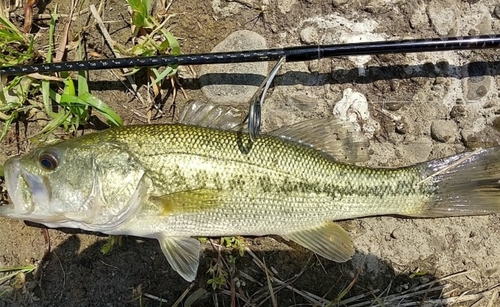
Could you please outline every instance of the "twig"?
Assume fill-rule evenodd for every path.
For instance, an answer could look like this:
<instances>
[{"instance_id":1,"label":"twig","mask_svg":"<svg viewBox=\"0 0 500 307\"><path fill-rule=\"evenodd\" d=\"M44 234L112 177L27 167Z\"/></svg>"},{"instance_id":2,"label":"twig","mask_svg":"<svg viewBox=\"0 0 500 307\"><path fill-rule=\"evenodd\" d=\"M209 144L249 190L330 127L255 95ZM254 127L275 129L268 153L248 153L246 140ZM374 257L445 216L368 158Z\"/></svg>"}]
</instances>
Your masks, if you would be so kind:
<instances>
[{"instance_id":1,"label":"twig","mask_svg":"<svg viewBox=\"0 0 500 307\"><path fill-rule=\"evenodd\" d=\"M194 287L195 283L191 283L190 285L182 294L174 303L172 306L173 307L177 307L184 299L191 290Z\"/></svg>"},{"instance_id":2,"label":"twig","mask_svg":"<svg viewBox=\"0 0 500 307\"><path fill-rule=\"evenodd\" d=\"M90 10L98 25L104 38L112 52L116 58L121 58L122 56L114 50L114 42L111 37L104 24L94 4L90 5ZM139 99L141 103L145 104L144 100L138 91L138 87L132 77L126 74L130 72L130 70L126 68L123 68L122 71L125 75L132 88L132 94Z\"/></svg>"},{"instance_id":3,"label":"twig","mask_svg":"<svg viewBox=\"0 0 500 307\"><path fill-rule=\"evenodd\" d=\"M269 272L265 263L265 261L263 258L264 271L266 275L268 289L270 294L273 307L277 307L278 306L275 294L273 288Z\"/></svg>"},{"instance_id":4,"label":"twig","mask_svg":"<svg viewBox=\"0 0 500 307\"><path fill-rule=\"evenodd\" d=\"M158 301L162 303L168 303L168 301L162 298L152 295L153 294L144 293L143 296L144 296L151 299Z\"/></svg>"},{"instance_id":5,"label":"twig","mask_svg":"<svg viewBox=\"0 0 500 307\"><path fill-rule=\"evenodd\" d=\"M34 14L33 19L36 20L46 20L51 19L51 14L44 13L40 13L38 14ZM11 14L10 12L10 17L13 18L17 17L24 18L24 16L17 14L12 12ZM58 17L65 18L69 17L71 15L67 14L58 14ZM88 12L88 9L84 9L77 14L80 15ZM76 17L72 17L73 22L75 19L76 21Z\"/></svg>"},{"instance_id":6,"label":"twig","mask_svg":"<svg viewBox=\"0 0 500 307\"><path fill-rule=\"evenodd\" d=\"M55 58L52 60L55 62L61 62L64 56L68 39L68 35L70 26L72 22L72 19L74 14L74 10L77 6L78 4L78 0L74 1L71 1L71 8L68 20L67 20L63 33Z\"/></svg>"}]
</instances>

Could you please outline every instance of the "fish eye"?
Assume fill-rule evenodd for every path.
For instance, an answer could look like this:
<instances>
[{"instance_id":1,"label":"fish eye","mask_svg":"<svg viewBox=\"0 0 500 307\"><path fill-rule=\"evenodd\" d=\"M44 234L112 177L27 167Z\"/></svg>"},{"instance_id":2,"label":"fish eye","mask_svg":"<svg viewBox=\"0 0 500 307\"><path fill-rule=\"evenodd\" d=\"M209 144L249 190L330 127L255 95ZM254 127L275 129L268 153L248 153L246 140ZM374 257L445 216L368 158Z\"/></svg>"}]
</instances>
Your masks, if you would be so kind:
<instances>
[{"instance_id":1,"label":"fish eye","mask_svg":"<svg viewBox=\"0 0 500 307\"><path fill-rule=\"evenodd\" d=\"M42 167L46 170L47 170L51 171L56 169L58 165L58 157L52 153L48 152L43 152L39 157L39 162Z\"/></svg>"}]
</instances>

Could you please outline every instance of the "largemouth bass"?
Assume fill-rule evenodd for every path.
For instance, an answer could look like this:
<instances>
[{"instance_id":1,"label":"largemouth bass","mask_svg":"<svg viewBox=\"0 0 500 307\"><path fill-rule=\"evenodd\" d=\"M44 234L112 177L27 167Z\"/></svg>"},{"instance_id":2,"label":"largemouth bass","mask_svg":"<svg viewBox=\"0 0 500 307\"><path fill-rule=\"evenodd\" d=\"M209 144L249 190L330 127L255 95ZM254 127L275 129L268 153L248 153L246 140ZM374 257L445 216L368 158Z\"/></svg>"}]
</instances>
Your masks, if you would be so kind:
<instances>
[{"instance_id":1,"label":"largemouth bass","mask_svg":"<svg viewBox=\"0 0 500 307\"><path fill-rule=\"evenodd\" d=\"M326 151L293 137L314 130L306 124L296 129L284 129L281 134L262 135L253 143L245 133L181 124L119 127L91 134L36 149L24 156L11 158L5 164L5 178L7 189L13 204L0 207L0 216L36 222L52 227L70 227L116 235L130 235L158 239L162 250L174 270L189 282L195 279L199 262L200 244L195 237L239 235L261 236L278 235L295 242L330 260L341 262L347 261L355 252L350 235L332 220L378 215L398 215L420 217L475 215L492 213L500 211L500 147L479 150L397 169L372 169L341 162Z\"/></svg>"}]
</instances>

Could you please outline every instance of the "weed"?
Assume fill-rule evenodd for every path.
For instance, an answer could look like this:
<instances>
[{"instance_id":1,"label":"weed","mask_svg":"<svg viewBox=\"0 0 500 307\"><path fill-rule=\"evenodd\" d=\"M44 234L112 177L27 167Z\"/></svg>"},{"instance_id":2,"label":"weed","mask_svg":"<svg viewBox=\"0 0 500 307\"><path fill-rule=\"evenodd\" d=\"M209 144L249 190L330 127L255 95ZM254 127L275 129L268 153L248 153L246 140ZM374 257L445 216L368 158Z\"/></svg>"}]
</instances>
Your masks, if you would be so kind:
<instances>
[{"instance_id":1,"label":"weed","mask_svg":"<svg viewBox=\"0 0 500 307\"><path fill-rule=\"evenodd\" d=\"M243 257L245 248L245 242L243 237L222 237L221 240L221 245L225 246L227 248L233 249L237 251L240 257Z\"/></svg>"},{"instance_id":2,"label":"weed","mask_svg":"<svg viewBox=\"0 0 500 307\"><path fill-rule=\"evenodd\" d=\"M143 56L166 55L180 55L181 52L179 43L172 33L165 29L165 26L170 19L175 16L174 14L168 15L159 15L160 21L151 15L151 1L147 0L127 0L132 12L131 22L135 45L131 48L127 49L120 45L115 45L115 49L121 54L127 56ZM165 79L170 81L172 96L172 100L175 104L178 86L186 96L177 78L178 65L171 65L163 68L148 68L147 72L150 79L150 84L155 98L161 97L161 85ZM148 112L148 121L150 121L152 116L152 110L156 105L152 103ZM139 69L135 69L128 75L136 73Z\"/></svg>"},{"instance_id":3,"label":"weed","mask_svg":"<svg viewBox=\"0 0 500 307\"><path fill-rule=\"evenodd\" d=\"M210 267L207 272L211 277L207 282L207 284L212 286L213 290L215 290L219 288L225 287L227 283L228 273L224 267L222 261L216 261L211 263Z\"/></svg>"},{"instance_id":4,"label":"weed","mask_svg":"<svg viewBox=\"0 0 500 307\"><path fill-rule=\"evenodd\" d=\"M118 114L102 101L90 93L85 72L81 71L78 74L76 84L69 73L63 73L58 77L35 75L16 77L8 82L6 77L0 81L0 120L4 121L4 126L0 135L0 141L4 138L11 123L22 114L30 116L40 111L45 112L49 120L48 124L38 133L37 137L45 137L61 125L68 132L76 131L79 127L90 119L92 110L96 110L107 122L111 126L118 126L123 125L123 121ZM11 66L33 62L36 54L33 48L33 36L26 37L4 16L0 16L0 50L8 50L1 55L0 63ZM49 30L49 48L45 61L51 64L53 51L55 27L58 19L57 5L51 16ZM78 43L78 59L83 59L81 42ZM35 97L41 93L43 104L29 98Z\"/></svg>"},{"instance_id":5,"label":"weed","mask_svg":"<svg viewBox=\"0 0 500 307\"><path fill-rule=\"evenodd\" d=\"M4 276L0 277L0 284L4 283L5 282L14 278L12 286L17 289L23 286L24 284L24 278L25 274L28 274L34 271L37 268L33 265L28 265L24 266L20 266L8 268L0 268L0 273L6 273L10 272L10 273Z\"/></svg>"},{"instance_id":6,"label":"weed","mask_svg":"<svg viewBox=\"0 0 500 307\"><path fill-rule=\"evenodd\" d=\"M104 254L108 254L113 250L114 246L118 244L120 247L122 243L122 236L117 236L111 235L109 236L108 237L108 241L101 247L100 251Z\"/></svg>"},{"instance_id":7,"label":"weed","mask_svg":"<svg viewBox=\"0 0 500 307\"><path fill-rule=\"evenodd\" d=\"M236 270L236 264L238 257L242 257L244 253L245 247L244 239L241 237L222 237L218 246L218 255L217 259L213 259L209 269L207 272L210 276L207 282L207 284L211 285L214 290L227 287L228 281L234 282L233 278ZM221 248L225 248L238 251L238 256L234 256L230 254L225 257L221 254ZM204 242L206 239L200 237L200 241ZM217 246L213 242L212 246Z\"/></svg>"}]
</instances>

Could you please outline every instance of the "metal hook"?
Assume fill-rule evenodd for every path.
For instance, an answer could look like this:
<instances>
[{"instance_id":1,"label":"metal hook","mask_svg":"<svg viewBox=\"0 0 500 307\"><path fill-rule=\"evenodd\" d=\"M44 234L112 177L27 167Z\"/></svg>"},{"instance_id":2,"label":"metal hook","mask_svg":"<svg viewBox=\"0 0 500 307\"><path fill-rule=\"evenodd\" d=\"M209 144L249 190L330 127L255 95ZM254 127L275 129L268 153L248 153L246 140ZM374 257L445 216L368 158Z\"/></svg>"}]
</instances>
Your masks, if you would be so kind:
<instances>
[{"instance_id":1,"label":"metal hook","mask_svg":"<svg viewBox=\"0 0 500 307\"><path fill-rule=\"evenodd\" d=\"M263 103L271 84L275 77L277 73L287 58L283 56L275 65L268 76L265 79L259 87L251 99L250 102L248 118L248 129L250 138L253 143L255 141L260 131L261 125L261 111Z\"/></svg>"}]
</instances>

